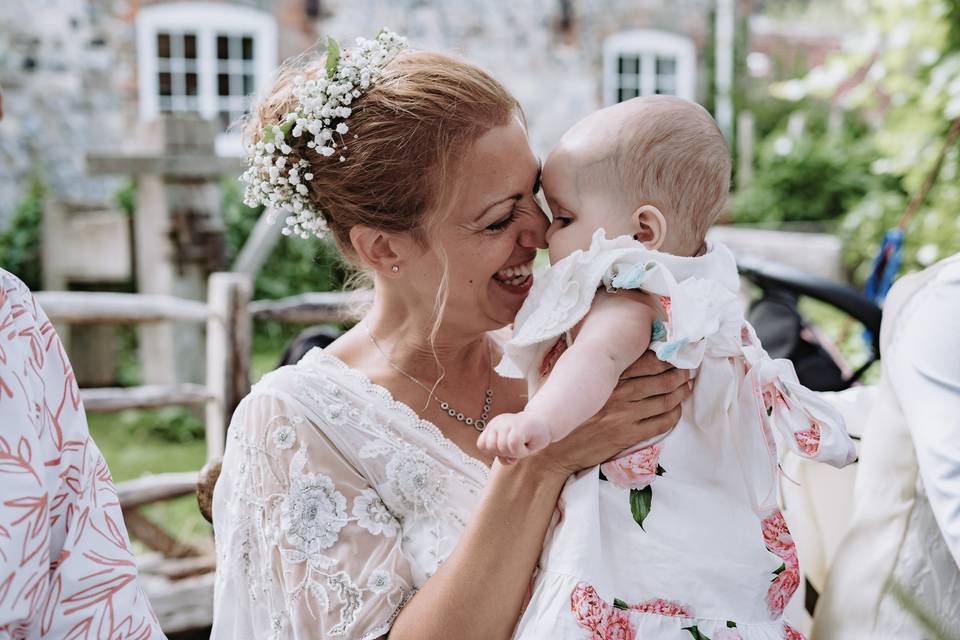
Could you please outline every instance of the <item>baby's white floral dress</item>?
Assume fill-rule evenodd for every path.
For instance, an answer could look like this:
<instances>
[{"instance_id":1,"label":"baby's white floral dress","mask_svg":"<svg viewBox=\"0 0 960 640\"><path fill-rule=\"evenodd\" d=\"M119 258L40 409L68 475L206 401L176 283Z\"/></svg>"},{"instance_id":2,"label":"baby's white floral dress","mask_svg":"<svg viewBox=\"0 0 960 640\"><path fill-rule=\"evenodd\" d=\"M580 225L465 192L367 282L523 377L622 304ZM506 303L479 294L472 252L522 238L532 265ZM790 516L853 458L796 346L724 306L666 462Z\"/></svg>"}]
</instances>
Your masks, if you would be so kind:
<instances>
[{"instance_id":1,"label":"baby's white floral dress","mask_svg":"<svg viewBox=\"0 0 960 640\"><path fill-rule=\"evenodd\" d=\"M737 295L739 282L734 258L724 246L715 244L701 257L682 257L648 250L628 236L608 240L601 229L594 234L589 250L574 252L539 276L522 308L498 371L503 375L526 378L533 394L570 341L569 333L588 312L598 288L643 290L658 299L663 314L654 324L651 347L660 358L682 368L700 368L694 392L684 404L681 422L661 440L639 444L618 458L570 477L563 491L555 524L547 537L529 603L514 634L518 639L671 640L793 640L802 636L783 620L783 609L801 582L796 549L777 502L778 449L842 467L856 455L840 416L827 403L799 384L790 362L769 358L745 318Z\"/></svg>"}]
</instances>

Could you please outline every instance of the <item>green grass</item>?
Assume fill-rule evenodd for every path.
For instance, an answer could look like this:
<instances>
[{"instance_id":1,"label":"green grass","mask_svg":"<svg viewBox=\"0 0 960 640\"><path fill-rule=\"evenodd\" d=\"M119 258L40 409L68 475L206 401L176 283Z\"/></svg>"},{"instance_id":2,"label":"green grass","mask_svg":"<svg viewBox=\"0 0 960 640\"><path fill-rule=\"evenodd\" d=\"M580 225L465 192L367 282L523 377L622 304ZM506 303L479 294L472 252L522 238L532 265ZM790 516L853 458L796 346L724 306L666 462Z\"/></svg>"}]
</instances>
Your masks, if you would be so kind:
<instances>
[{"instance_id":1,"label":"green grass","mask_svg":"<svg viewBox=\"0 0 960 640\"><path fill-rule=\"evenodd\" d=\"M203 415L186 408L171 407L157 410L129 410L116 413L88 414L88 422L91 434L107 461L115 482L120 482L151 474L199 470L206 462L206 446L203 437ZM142 512L153 521L181 540L208 548L213 545L211 527L199 513L195 497L191 495L143 507ZM251 361L251 381L256 382L264 374L274 369L281 355L288 336L282 335L267 339L256 339Z\"/></svg>"},{"instance_id":2,"label":"green grass","mask_svg":"<svg viewBox=\"0 0 960 640\"><path fill-rule=\"evenodd\" d=\"M200 438L184 442L175 442L158 434L169 428L171 422L180 418L168 410L131 411L112 414L88 414L88 422L91 434L107 461L115 482L119 482L161 472L192 471L202 467L206 458L205 442ZM200 514L194 496L190 495L144 507L141 512L179 539L202 545L210 545L211 527Z\"/></svg>"}]
</instances>

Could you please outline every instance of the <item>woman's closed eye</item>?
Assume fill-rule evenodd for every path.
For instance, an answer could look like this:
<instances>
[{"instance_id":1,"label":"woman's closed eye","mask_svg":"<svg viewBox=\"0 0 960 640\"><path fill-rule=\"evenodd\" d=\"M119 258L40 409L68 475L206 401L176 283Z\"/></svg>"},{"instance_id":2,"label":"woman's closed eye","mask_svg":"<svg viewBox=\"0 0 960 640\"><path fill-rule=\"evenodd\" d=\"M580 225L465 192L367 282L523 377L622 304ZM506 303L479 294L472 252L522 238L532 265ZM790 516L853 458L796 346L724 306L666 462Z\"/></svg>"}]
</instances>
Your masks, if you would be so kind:
<instances>
[{"instance_id":1,"label":"woman's closed eye","mask_svg":"<svg viewBox=\"0 0 960 640\"><path fill-rule=\"evenodd\" d=\"M496 232L503 231L511 225L517 219L517 209L514 207L507 216L487 226L485 231Z\"/></svg>"}]
</instances>

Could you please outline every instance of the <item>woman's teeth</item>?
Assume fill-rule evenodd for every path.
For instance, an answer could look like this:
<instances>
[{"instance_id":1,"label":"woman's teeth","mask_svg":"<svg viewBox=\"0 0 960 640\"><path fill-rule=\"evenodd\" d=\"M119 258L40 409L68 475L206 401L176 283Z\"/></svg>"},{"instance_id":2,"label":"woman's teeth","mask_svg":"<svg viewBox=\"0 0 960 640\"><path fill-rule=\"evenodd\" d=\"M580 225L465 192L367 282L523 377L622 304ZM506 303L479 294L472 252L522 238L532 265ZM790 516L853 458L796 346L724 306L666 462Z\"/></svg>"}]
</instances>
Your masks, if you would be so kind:
<instances>
[{"instance_id":1,"label":"woman's teeth","mask_svg":"<svg viewBox=\"0 0 960 640\"><path fill-rule=\"evenodd\" d=\"M494 278L498 281L511 286L517 286L523 283L532 273L532 262L525 264L507 268L500 271L495 274Z\"/></svg>"}]
</instances>

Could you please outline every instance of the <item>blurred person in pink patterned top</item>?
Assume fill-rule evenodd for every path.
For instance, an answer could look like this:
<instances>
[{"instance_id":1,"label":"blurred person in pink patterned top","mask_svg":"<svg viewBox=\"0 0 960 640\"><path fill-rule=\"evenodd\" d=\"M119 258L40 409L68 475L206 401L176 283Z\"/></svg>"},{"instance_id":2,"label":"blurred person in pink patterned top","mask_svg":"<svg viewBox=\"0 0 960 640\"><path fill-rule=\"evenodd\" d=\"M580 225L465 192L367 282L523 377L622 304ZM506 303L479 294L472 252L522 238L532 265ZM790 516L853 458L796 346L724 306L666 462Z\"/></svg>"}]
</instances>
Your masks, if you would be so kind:
<instances>
[{"instance_id":1,"label":"blurred person in pink patterned top","mask_svg":"<svg viewBox=\"0 0 960 640\"><path fill-rule=\"evenodd\" d=\"M153 639L165 637L137 579L137 569L113 481L103 456L91 438L73 369L53 326L24 283L0 267L0 495L0 639ZM0 119L3 113L0 92Z\"/></svg>"},{"instance_id":2,"label":"blurred person in pink patterned top","mask_svg":"<svg viewBox=\"0 0 960 640\"><path fill-rule=\"evenodd\" d=\"M3 489L0 498L0 638L100 638L145 640L164 636L137 579L137 569L117 495L106 461L90 436L73 370L54 328L25 285L14 276L0 268L0 485Z\"/></svg>"}]
</instances>

